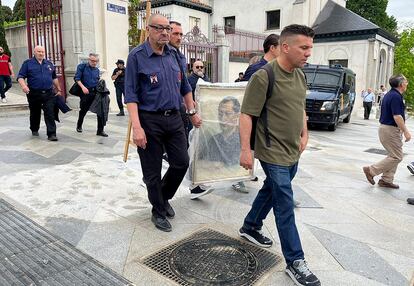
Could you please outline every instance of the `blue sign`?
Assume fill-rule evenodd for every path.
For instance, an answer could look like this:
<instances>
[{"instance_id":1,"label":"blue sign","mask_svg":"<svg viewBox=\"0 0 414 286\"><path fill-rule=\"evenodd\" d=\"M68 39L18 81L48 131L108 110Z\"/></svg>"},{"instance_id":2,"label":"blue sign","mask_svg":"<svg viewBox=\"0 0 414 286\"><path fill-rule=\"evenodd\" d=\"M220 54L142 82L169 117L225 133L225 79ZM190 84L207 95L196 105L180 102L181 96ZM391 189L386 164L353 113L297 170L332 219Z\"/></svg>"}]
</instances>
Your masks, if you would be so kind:
<instances>
[{"instance_id":1,"label":"blue sign","mask_svg":"<svg viewBox=\"0 0 414 286\"><path fill-rule=\"evenodd\" d=\"M122 6L117 5L109 3L107 3L107 10L113 12L122 14L126 14L126 8Z\"/></svg>"}]
</instances>

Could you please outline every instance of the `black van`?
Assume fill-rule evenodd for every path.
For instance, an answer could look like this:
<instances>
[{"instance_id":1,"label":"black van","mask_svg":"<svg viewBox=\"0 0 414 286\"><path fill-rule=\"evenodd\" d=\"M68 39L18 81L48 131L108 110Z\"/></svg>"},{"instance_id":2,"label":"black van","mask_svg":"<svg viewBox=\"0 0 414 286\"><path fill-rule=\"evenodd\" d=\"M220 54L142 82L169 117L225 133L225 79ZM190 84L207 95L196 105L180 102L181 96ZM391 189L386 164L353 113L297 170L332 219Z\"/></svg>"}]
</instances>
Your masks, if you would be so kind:
<instances>
[{"instance_id":1,"label":"black van","mask_svg":"<svg viewBox=\"0 0 414 286\"><path fill-rule=\"evenodd\" d=\"M322 125L327 126L330 131L335 131L340 120L349 124L355 100L355 73L351 70L338 65L326 66L328 65L314 65L306 64L303 69L306 76L308 90L306 98L306 109L308 124Z\"/></svg>"}]
</instances>

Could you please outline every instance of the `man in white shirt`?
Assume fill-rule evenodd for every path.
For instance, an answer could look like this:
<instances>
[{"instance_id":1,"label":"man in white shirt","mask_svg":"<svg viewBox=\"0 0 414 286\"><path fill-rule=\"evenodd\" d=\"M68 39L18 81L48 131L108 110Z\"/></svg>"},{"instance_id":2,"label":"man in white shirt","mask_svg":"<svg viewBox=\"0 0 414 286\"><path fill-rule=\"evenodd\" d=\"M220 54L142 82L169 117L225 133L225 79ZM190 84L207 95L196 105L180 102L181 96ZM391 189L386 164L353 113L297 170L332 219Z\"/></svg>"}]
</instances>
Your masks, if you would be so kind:
<instances>
[{"instance_id":1,"label":"man in white shirt","mask_svg":"<svg viewBox=\"0 0 414 286\"><path fill-rule=\"evenodd\" d=\"M375 99L375 95L372 90L372 88L368 88L367 91L363 91L361 97L362 95L363 100L364 114L364 119L367 120L369 119L369 115L370 115L373 103Z\"/></svg>"}]
</instances>

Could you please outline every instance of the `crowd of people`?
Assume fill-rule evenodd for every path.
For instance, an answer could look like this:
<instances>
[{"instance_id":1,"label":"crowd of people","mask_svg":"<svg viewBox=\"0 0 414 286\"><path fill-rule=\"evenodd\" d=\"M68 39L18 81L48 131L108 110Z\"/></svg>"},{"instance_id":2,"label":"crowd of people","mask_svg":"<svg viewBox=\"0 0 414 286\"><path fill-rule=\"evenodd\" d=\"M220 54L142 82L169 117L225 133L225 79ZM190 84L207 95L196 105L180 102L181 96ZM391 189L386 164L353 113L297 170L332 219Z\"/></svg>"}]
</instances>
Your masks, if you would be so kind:
<instances>
[{"instance_id":1,"label":"crowd of people","mask_svg":"<svg viewBox=\"0 0 414 286\"><path fill-rule=\"evenodd\" d=\"M264 42L264 56L251 64L245 72L240 72L236 82L248 81L242 104L234 97L225 97L218 106L219 121L229 123L210 139L219 143L221 150L212 150L199 156L206 158L212 153L219 154L223 164L238 164L248 170L253 168L254 158L258 159L265 173L265 180L239 230L240 236L260 247L270 247L274 242L262 233L263 221L272 210L286 264L286 272L297 285L321 285L319 280L308 268L295 220L292 181L297 173L299 159L308 142L305 102L307 85L302 68L311 54L313 43L314 31L306 26L293 24L284 28L280 35L270 34ZM158 14L150 16L147 28L148 39L129 53L127 61L118 60L111 77L114 82L119 112L117 116L125 116L124 106L125 102L132 125L132 138L137 148L152 214L151 220L157 229L167 232L173 231L169 220L175 218L175 211L170 204L189 167L189 131L193 128L200 128L203 124L194 96L198 80L210 81L205 71L204 63L199 60L193 61L191 74L187 76L187 60L179 50L183 33L181 24ZM395 75L389 79L391 90L387 92L381 85L381 94L377 97L370 88L362 94L365 113L363 119L369 119L370 110L377 99L381 104L379 140L389 154L383 161L362 168L367 180L374 186L376 175L382 175L377 184L381 187L396 189L400 187L394 182L395 171L403 156L401 134L407 143L412 137L405 123L405 106L402 98L409 81L402 75ZM23 63L17 76L21 89L27 96L30 112L30 129L33 136L39 136L41 109L44 113L48 140L58 141L53 111L56 96L60 96L61 90L53 63L45 58L45 50L41 45L34 48L34 56ZM97 115L97 135L107 137L104 127L108 118L109 100L105 86L100 79L99 56L91 52L86 63L78 64L74 80L79 91L80 108L76 131L82 134L84 118L88 111L93 110ZM0 46L0 92L2 102L6 100L5 94L11 85L10 77L14 75L10 61ZM199 185L191 188L191 198L196 199L208 193L213 189ZM162 159L168 158L169 167L162 177ZM414 176L414 161L407 166ZM251 135L255 133L255 145L251 146ZM408 203L413 204L414 198L408 198ZM210 142L208 146L218 146Z\"/></svg>"}]
</instances>

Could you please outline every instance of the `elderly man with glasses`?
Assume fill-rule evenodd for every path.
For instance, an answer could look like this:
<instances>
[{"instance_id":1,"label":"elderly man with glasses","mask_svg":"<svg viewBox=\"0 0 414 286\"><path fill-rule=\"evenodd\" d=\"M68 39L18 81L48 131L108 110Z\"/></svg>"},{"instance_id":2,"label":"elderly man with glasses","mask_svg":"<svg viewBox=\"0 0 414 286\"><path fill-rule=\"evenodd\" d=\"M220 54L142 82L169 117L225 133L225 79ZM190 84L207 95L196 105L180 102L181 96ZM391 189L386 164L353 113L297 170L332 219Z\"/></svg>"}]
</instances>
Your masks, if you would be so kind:
<instances>
[{"instance_id":1,"label":"elderly man with glasses","mask_svg":"<svg viewBox=\"0 0 414 286\"><path fill-rule=\"evenodd\" d=\"M187 141L183 123L180 113L180 109L183 99L192 124L196 127L201 126L201 120L195 107L191 92L191 88L184 72L180 69L178 56L175 48L168 45L172 29L167 18L159 14L153 14L149 19L149 23L146 29L148 33L147 41L133 49L128 56L125 77L125 100L132 125L133 140L137 147L149 200L152 205L152 216L151 220L158 229L168 232L172 230L171 225L167 218L171 219L176 215L169 202L173 197L185 175L189 164L189 157L187 151ZM163 178L161 175L164 146L169 159L169 167Z\"/></svg>"},{"instance_id":2,"label":"elderly man with glasses","mask_svg":"<svg viewBox=\"0 0 414 286\"><path fill-rule=\"evenodd\" d=\"M198 60L194 62L192 67L192 71L191 75L188 78L188 80L191 86L193 94L193 97L196 95L194 94L198 80L201 78L203 80L207 82L210 82L210 80L205 72L205 68L203 62L199 60Z\"/></svg>"}]
</instances>

